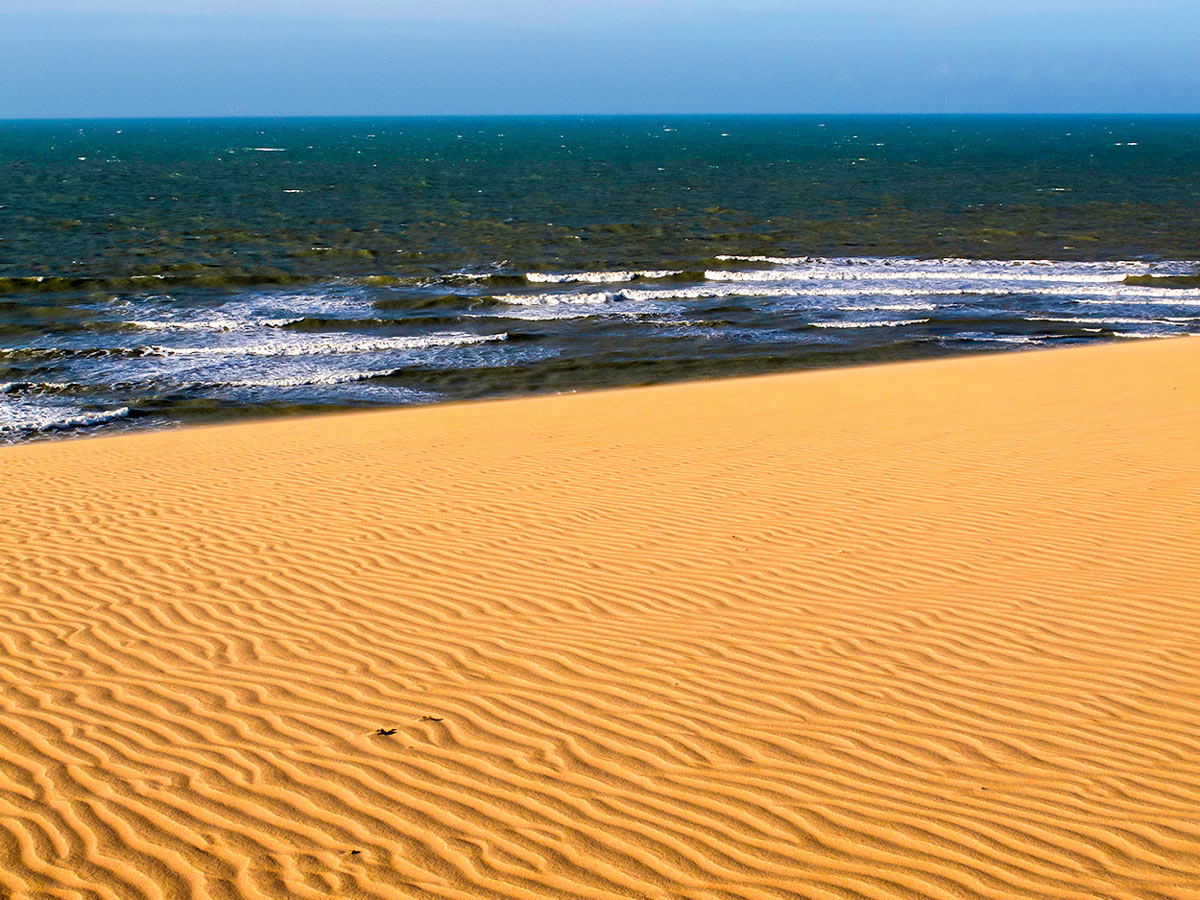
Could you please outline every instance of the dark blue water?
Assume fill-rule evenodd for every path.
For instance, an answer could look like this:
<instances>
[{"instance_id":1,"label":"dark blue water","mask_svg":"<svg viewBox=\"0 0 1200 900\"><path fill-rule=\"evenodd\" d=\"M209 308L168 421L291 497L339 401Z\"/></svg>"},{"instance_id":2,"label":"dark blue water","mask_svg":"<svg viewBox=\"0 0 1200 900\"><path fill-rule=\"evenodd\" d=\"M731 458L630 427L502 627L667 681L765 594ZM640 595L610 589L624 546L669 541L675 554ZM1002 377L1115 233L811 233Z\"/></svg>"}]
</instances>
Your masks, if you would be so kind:
<instances>
[{"instance_id":1,"label":"dark blue water","mask_svg":"<svg viewBox=\"0 0 1200 900\"><path fill-rule=\"evenodd\" d=\"M0 440L258 414L458 399L988 350L1160 336L1200 331L1200 215L1200 118L944 118L694 118L321 120L169 122L0 123Z\"/></svg>"}]
</instances>

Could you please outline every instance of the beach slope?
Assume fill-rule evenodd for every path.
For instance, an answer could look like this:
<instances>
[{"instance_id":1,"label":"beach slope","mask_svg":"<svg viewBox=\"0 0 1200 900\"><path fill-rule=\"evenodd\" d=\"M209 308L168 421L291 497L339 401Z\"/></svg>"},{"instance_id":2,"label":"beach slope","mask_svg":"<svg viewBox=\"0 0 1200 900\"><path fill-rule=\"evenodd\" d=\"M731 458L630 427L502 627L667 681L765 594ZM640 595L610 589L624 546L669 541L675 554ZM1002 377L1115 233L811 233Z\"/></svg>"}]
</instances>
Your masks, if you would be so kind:
<instances>
[{"instance_id":1,"label":"beach slope","mask_svg":"<svg viewBox=\"0 0 1200 900\"><path fill-rule=\"evenodd\" d=\"M0 896L16 898L736 898L1200 898L1200 339L1179 339L494 402L274 421L0 448Z\"/></svg>"}]
</instances>

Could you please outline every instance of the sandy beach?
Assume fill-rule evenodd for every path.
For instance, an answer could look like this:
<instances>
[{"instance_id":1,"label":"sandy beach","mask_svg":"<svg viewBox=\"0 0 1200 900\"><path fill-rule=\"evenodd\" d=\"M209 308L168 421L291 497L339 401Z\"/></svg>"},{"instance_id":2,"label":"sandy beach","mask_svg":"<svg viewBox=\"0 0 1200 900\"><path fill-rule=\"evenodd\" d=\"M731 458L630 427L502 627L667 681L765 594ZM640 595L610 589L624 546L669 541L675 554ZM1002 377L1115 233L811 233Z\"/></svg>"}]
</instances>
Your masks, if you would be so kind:
<instances>
[{"instance_id":1,"label":"sandy beach","mask_svg":"<svg viewBox=\"0 0 1200 900\"><path fill-rule=\"evenodd\" d=\"M0 447L0 897L33 898L696 898L1200 898L1200 340L1183 338L590 393L271 421Z\"/></svg>"}]
</instances>

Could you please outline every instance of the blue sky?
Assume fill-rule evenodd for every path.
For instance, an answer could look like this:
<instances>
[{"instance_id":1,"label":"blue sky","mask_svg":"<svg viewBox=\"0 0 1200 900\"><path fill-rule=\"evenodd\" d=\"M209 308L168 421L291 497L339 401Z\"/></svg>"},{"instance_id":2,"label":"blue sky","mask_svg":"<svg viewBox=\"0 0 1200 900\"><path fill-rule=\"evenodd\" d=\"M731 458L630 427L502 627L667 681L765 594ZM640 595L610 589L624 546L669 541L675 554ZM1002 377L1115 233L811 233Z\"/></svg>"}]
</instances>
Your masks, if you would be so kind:
<instances>
[{"instance_id":1,"label":"blue sky","mask_svg":"<svg viewBox=\"0 0 1200 900\"><path fill-rule=\"evenodd\" d=\"M0 0L0 33L6 56L0 82L0 117L407 114L996 112L1009 113L1095 112L1200 113L1200 0L957 0L748 0L742 3L672 0L440 0L175 0L169 6L148 0Z\"/></svg>"}]
</instances>

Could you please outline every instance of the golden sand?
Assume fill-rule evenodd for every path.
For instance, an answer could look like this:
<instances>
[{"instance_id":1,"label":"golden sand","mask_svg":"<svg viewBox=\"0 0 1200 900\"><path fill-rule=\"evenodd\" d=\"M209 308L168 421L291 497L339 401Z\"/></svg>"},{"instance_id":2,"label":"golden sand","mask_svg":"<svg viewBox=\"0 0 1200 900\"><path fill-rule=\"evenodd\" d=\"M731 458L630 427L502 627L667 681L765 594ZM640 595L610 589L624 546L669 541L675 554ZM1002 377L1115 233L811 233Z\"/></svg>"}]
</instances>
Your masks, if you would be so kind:
<instances>
[{"instance_id":1,"label":"golden sand","mask_svg":"<svg viewBox=\"0 0 1200 900\"><path fill-rule=\"evenodd\" d=\"M1200 340L1182 339L585 394L202 428L0 448L0 896L18 898L1031 898L1200 898Z\"/></svg>"}]
</instances>

